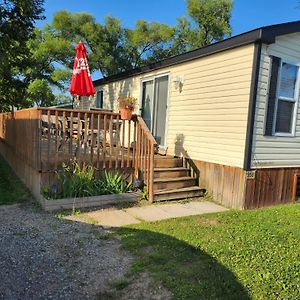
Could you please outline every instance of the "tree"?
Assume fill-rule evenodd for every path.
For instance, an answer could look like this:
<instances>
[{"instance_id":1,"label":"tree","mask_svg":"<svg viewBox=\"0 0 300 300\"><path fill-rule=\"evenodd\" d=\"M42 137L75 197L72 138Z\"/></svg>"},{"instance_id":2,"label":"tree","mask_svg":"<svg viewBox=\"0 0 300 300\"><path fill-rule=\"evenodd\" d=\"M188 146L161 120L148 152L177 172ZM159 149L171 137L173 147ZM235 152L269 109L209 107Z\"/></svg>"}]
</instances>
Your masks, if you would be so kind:
<instances>
[{"instance_id":1,"label":"tree","mask_svg":"<svg viewBox=\"0 0 300 300\"><path fill-rule=\"evenodd\" d=\"M105 76L118 73L126 70L132 68L125 49L125 29L122 27L119 19L108 16L105 19L104 24L96 23L94 17L86 13L77 13L73 14L67 11L61 11L55 14L52 24L52 27L56 35L69 42L69 46L73 51L73 57L76 43L82 40L87 47L90 71L98 70Z\"/></svg>"},{"instance_id":2,"label":"tree","mask_svg":"<svg viewBox=\"0 0 300 300\"><path fill-rule=\"evenodd\" d=\"M0 47L1 51L0 70L0 110L9 110L11 106L26 106L28 104L24 96L29 83L23 80L24 79L23 72L28 63L30 56L30 52L26 44L29 39L33 37L33 33L34 25L36 20L42 19L41 15L43 11L43 0L4 0L0 2Z\"/></svg>"},{"instance_id":3,"label":"tree","mask_svg":"<svg viewBox=\"0 0 300 300\"><path fill-rule=\"evenodd\" d=\"M108 76L139 67L221 40L232 32L229 23L232 6L232 0L187 0L187 15L177 19L177 25L173 27L162 23L138 20L133 29L123 27L120 20L111 16L107 16L102 24L96 22L95 18L87 13L77 13L73 14L67 11L60 11L55 14L52 24L40 29L34 28L34 22L41 18L43 0L0 0L0 45L4 52L0 65L0 109L7 110L10 106L25 107L36 105L49 106L57 103L56 93L63 94L67 91L71 77L76 45L81 39L87 47L90 71L100 71L103 76Z\"/></svg>"},{"instance_id":4,"label":"tree","mask_svg":"<svg viewBox=\"0 0 300 300\"><path fill-rule=\"evenodd\" d=\"M59 91L64 92L66 88L66 84L71 76L71 71L74 55L73 47L70 47L70 43L64 39L56 36L50 26L46 25L42 30L35 29L35 36L27 44L31 54L28 64L24 71L24 78L23 80L29 83L26 96L28 101L39 106L48 106L56 104L55 96L53 91Z\"/></svg>"},{"instance_id":5,"label":"tree","mask_svg":"<svg viewBox=\"0 0 300 300\"><path fill-rule=\"evenodd\" d=\"M144 20L137 20L134 30L126 29L125 36L125 49L128 61L130 62L130 69L134 68L157 61L157 59L161 59L167 57L166 53L169 48L173 37L174 37L175 29L165 24L154 22L149 23Z\"/></svg>"},{"instance_id":6,"label":"tree","mask_svg":"<svg viewBox=\"0 0 300 300\"><path fill-rule=\"evenodd\" d=\"M213 42L222 40L224 37L231 34L230 19L232 7L232 0L187 0L187 17L178 18L176 26L172 27L162 23L154 22L148 22L144 20L137 20L135 28L131 29L122 27L120 20L111 16L107 16L103 24L100 24L95 21L94 17L86 13L79 13L73 14L67 11L59 11L54 17L52 24L52 28L56 35L64 39L74 46L79 40L83 40L88 47L89 62L91 71L99 70L103 76L108 76L142 66L175 55L207 45Z\"/></svg>"},{"instance_id":7,"label":"tree","mask_svg":"<svg viewBox=\"0 0 300 300\"><path fill-rule=\"evenodd\" d=\"M230 20L232 7L232 0L187 0L187 6L188 14L192 20L190 28L190 32L188 42L191 48L197 48L207 45L211 44L213 42L222 40L225 36L231 34Z\"/></svg>"},{"instance_id":8,"label":"tree","mask_svg":"<svg viewBox=\"0 0 300 300\"><path fill-rule=\"evenodd\" d=\"M74 48L76 43L81 39L87 46L89 64L91 71L99 70L103 76L107 76L129 70L154 61L159 57L160 58L169 54L167 50L169 47L169 43L174 35L175 29L167 25L156 22L149 23L144 20L138 20L134 29L130 29L122 27L120 20L111 16L107 16L103 24L96 23L95 19L90 14L84 13L77 13L73 14L67 11L61 11L55 14L51 27L56 35L69 42L69 46Z\"/></svg>"}]
</instances>

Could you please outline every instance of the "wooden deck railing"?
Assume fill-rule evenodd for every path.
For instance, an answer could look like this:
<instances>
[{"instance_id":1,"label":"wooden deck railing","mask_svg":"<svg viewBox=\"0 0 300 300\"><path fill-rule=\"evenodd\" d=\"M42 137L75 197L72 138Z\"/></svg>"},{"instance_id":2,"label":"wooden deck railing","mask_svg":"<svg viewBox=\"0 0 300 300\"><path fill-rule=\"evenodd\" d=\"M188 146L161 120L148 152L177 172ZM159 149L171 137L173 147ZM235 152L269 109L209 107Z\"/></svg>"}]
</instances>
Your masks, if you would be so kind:
<instances>
[{"instance_id":1,"label":"wooden deck railing","mask_svg":"<svg viewBox=\"0 0 300 300\"><path fill-rule=\"evenodd\" d=\"M151 202L153 202L154 194L153 188L154 172L154 155L156 144L156 142L143 119L139 116L137 116L136 133L136 141L135 164L135 177L143 179L147 187L149 200Z\"/></svg>"},{"instance_id":2,"label":"wooden deck railing","mask_svg":"<svg viewBox=\"0 0 300 300\"><path fill-rule=\"evenodd\" d=\"M0 113L0 138L16 156L39 172L53 172L59 169L63 163L75 158L81 164L85 163L94 165L98 170L111 169L127 170L146 184L149 195L149 201L153 200L154 151L156 143L142 118L134 115L131 121L120 120L120 114L107 111L77 110L50 108L32 108L9 113Z\"/></svg>"},{"instance_id":3,"label":"wooden deck railing","mask_svg":"<svg viewBox=\"0 0 300 300\"><path fill-rule=\"evenodd\" d=\"M135 121L129 121L121 120L119 114L105 111L70 110L66 109L46 108L40 108L41 116L41 128L42 162L49 170L54 169L55 171L62 161L66 161L75 157L79 163L88 163L93 165L99 169L115 169L134 168L134 135Z\"/></svg>"}]
</instances>

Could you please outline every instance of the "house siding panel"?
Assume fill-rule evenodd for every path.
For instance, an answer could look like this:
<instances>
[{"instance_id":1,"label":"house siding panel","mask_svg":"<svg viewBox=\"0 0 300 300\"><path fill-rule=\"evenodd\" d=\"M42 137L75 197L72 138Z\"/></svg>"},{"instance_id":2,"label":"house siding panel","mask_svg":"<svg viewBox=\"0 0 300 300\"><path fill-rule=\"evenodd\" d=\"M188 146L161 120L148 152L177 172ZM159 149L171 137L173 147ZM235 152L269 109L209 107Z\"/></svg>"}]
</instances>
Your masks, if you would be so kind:
<instances>
[{"instance_id":1,"label":"house siding panel","mask_svg":"<svg viewBox=\"0 0 300 300\"><path fill-rule=\"evenodd\" d=\"M285 167L300 166L300 100L297 104L297 117L295 135L294 137L268 136L264 136L264 129L266 113L266 109L268 94L268 90L270 66L270 54L293 62L300 63L300 34L298 33L278 37L275 43L268 46L263 45L262 49L260 71L257 96L256 114L255 119L253 141L252 156L251 167L256 168Z\"/></svg>"},{"instance_id":2,"label":"house siding panel","mask_svg":"<svg viewBox=\"0 0 300 300\"><path fill-rule=\"evenodd\" d=\"M104 90L104 108L117 110L116 100L119 95L129 95L140 98L140 80L156 75L168 73L170 77L170 84L167 129L167 140L168 154L174 155L187 156L193 159L243 168L246 135L247 119L254 50L254 43L187 62L143 74L97 87ZM176 89L172 81L177 76L184 76L184 82L182 90Z\"/></svg>"}]
</instances>

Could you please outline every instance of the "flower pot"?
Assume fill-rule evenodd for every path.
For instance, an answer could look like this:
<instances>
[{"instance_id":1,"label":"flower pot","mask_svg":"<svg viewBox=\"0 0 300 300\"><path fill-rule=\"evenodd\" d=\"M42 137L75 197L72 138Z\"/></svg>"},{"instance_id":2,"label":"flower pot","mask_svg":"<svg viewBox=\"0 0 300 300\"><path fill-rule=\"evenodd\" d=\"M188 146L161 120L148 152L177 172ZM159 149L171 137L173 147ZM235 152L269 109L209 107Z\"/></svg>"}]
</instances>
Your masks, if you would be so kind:
<instances>
[{"instance_id":1,"label":"flower pot","mask_svg":"<svg viewBox=\"0 0 300 300\"><path fill-rule=\"evenodd\" d=\"M124 120L131 120L133 111L131 109L127 108L120 108L121 119Z\"/></svg>"}]
</instances>

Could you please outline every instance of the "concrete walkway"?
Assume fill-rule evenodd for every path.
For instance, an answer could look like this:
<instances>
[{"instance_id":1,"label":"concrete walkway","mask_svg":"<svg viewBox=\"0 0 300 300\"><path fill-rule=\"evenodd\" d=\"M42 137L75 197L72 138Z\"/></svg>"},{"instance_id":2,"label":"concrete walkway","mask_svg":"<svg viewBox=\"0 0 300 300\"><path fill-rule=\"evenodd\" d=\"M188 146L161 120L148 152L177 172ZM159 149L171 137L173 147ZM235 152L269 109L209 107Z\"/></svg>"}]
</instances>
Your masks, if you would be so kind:
<instances>
[{"instance_id":1,"label":"concrete walkway","mask_svg":"<svg viewBox=\"0 0 300 300\"><path fill-rule=\"evenodd\" d=\"M187 203L171 203L155 205L149 205L124 209L104 209L80 214L76 216L69 216L65 218L67 219L82 222L87 222L97 224L106 227L119 227L132 224L137 224L143 221L157 221L172 218L204 214L206 213L221 212L229 210L221 206L210 202L203 201L199 202L192 201Z\"/></svg>"}]
</instances>

